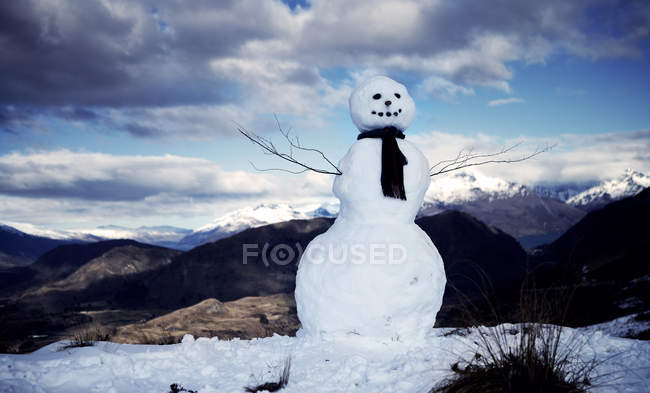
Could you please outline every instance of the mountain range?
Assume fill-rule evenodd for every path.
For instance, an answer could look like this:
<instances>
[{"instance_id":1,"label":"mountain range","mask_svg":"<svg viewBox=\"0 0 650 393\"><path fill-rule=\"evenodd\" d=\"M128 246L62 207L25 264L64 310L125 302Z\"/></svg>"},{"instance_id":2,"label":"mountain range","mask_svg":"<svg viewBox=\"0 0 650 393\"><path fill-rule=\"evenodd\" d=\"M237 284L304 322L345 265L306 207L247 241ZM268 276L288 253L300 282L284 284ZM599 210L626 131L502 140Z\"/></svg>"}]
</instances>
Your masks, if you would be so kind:
<instances>
[{"instance_id":1,"label":"mountain range","mask_svg":"<svg viewBox=\"0 0 650 393\"><path fill-rule=\"evenodd\" d=\"M466 212L489 224L497 227L516 238L525 248L529 249L554 240L582 218L586 213L615 200L634 195L650 184L650 177L635 171L627 170L621 176L598 183L570 184L531 187L484 175L477 171L456 172L433 180L418 216L422 217L437 214L445 210L457 210ZM131 239L139 242L182 250L186 250L233 235L245 229L295 219L307 219L317 217L335 217L338 211L338 202L294 205L283 203L267 203L235 210L217 218L210 223L194 230L169 226L145 226L133 228L112 225L102 226L93 229L61 230L42 229L32 225L0 226L0 242L5 234L17 233L62 241L87 242L110 239ZM61 243L51 242L52 247L8 252L0 246L0 268L30 263L42 253Z\"/></svg>"},{"instance_id":2,"label":"mountain range","mask_svg":"<svg viewBox=\"0 0 650 393\"><path fill-rule=\"evenodd\" d=\"M567 203L587 211L592 211L614 201L630 196L636 195L645 188L650 187L650 177L639 172L627 169L624 174L616 178L602 182L567 199Z\"/></svg>"},{"instance_id":3,"label":"mountain range","mask_svg":"<svg viewBox=\"0 0 650 393\"><path fill-rule=\"evenodd\" d=\"M0 285L4 295L0 302L0 316L3 345L19 339L29 350L26 337L44 337L40 343L54 340L76 326L93 321L101 321L115 327L138 323L213 299L209 305L195 309L216 309L207 325L244 336L267 330L255 324L256 313L251 310L236 315L246 315L244 326L235 321L225 322L234 314L218 311L220 302L230 302L253 296L272 313L273 326L285 332L296 330L295 309L286 297L272 297L279 293L291 293L295 287L295 275L300 253L311 239L329 228L334 219L319 217L310 219L293 220L251 228L185 252L144 244L131 240L114 240L83 244L61 245L46 253L30 266L16 267L0 271ZM571 325L598 322L628 313L646 311L650 304L648 282L650 271L644 262L648 252L650 201L650 188L633 197L629 197L589 213L555 241L528 254L511 235L464 212L450 210L416 219L416 223L430 236L442 255L448 280L444 304L437 321L443 325L454 325L459 317L458 306L460 299L479 299L487 293L501 294L499 304L509 308L519 298L517 289L525 276L531 272L541 287L577 287L572 299ZM276 252L280 244L291 245L283 255ZM187 313L179 312L169 323L176 323ZM145 324L141 328L150 332L161 330ZM265 324L270 318L260 316L258 323Z\"/></svg>"},{"instance_id":4,"label":"mountain range","mask_svg":"<svg viewBox=\"0 0 650 393\"><path fill-rule=\"evenodd\" d=\"M251 296L258 297L260 302L274 304L280 300L268 297L280 293L292 293L295 287L295 278L300 253L313 238L330 227L334 219L321 217L305 220L292 220L248 229L234 235L184 252L143 244L130 240L111 240L89 244L60 246L42 256L31 266L0 271L0 280L4 277L5 298L0 303L0 330L4 331L2 339L10 341L28 336L47 336L44 340L52 340L71 327L90 320L111 318L112 323L117 326L152 318L211 299L228 302ZM489 280L500 286L514 285L524 275L526 254L512 237L461 212L447 211L437 215L418 219L417 223L433 239L445 261L449 282L471 297L480 293L473 285L485 272ZM276 262L278 245L291 245L291 250L283 260ZM502 275L504 259L513 265ZM448 292L445 303L452 304L455 294ZM290 315L282 315L295 322L295 307ZM444 312L439 320L445 321Z\"/></svg>"},{"instance_id":5,"label":"mountain range","mask_svg":"<svg viewBox=\"0 0 650 393\"><path fill-rule=\"evenodd\" d=\"M449 209L466 212L479 219L502 230L516 238L527 248L553 240L582 218L585 212L560 200L536 193L524 185L485 176L477 173L459 172L433 182L418 216L430 216Z\"/></svg>"}]
</instances>

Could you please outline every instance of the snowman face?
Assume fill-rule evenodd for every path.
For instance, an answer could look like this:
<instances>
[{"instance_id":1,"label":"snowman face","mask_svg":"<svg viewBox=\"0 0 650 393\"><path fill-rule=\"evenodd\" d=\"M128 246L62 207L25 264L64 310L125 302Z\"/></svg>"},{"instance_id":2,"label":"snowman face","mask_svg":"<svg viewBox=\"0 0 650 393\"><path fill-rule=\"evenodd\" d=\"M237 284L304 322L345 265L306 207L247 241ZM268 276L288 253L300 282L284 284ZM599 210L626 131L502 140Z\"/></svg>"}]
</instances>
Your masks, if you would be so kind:
<instances>
[{"instance_id":1,"label":"snowman face","mask_svg":"<svg viewBox=\"0 0 650 393\"><path fill-rule=\"evenodd\" d=\"M412 123L415 113L415 105L408 93L405 86L385 76L377 76L363 82L354 90L349 99L350 113L354 123L360 131L364 131L392 126L403 131Z\"/></svg>"}]
</instances>

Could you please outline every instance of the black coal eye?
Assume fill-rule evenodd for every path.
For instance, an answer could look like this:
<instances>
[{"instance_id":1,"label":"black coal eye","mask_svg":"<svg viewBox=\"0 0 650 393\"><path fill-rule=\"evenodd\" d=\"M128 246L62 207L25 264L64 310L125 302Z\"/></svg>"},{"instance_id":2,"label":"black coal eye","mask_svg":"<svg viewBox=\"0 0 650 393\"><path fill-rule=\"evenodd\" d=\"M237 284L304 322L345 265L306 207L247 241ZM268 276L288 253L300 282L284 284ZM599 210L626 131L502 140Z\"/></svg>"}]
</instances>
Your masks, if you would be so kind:
<instances>
[{"instance_id":1,"label":"black coal eye","mask_svg":"<svg viewBox=\"0 0 650 393\"><path fill-rule=\"evenodd\" d=\"M374 95L373 98L373 99L377 100L381 98L381 94L378 93Z\"/></svg>"},{"instance_id":2,"label":"black coal eye","mask_svg":"<svg viewBox=\"0 0 650 393\"><path fill-rule=\"evenodd\" d=\"M399 93L395 93L395 95L398 99L402 97L401 96Z\"/></svg>"}]
</instances>

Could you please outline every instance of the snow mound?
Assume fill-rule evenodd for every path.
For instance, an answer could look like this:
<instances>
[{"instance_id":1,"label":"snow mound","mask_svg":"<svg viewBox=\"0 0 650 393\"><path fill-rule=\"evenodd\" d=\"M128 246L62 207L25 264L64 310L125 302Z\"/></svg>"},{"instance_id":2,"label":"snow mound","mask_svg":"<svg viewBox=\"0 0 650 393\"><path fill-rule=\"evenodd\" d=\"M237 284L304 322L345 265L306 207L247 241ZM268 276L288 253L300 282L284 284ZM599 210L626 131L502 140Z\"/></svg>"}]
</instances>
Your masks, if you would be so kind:
<instances>
[{"instance_id":1,"label":"snow mound","mask_svg":"<svg viewBox=\"0 0 650 393\"><path fill-rule=\"evenodd\" d=\"M641 314L633 314L621 317L614 320L581 328L579 329L585 333L592 334L596 332L602 332L609 335L619 337L636 337L642 332L650 330L650 321L643 318L637 318Z\"/></svg>"},{"instance_id":2,"label":"snow mound","mask_svg":"<svg viewBox=\"0 0 650 393\"><path fill-rule=\"evenodd\" d=\"M473 356L477 332L464 336L450 334L452 329L433 329L430 337L418 347L399 342L379 343L354 337L325 345L296 337L275 336L263 339L222 341L215 338L194 338L188 334L180 344L160 346L117 344L106 342L97 343L94 347L77 348L63 351L57 349L64 343L56 343L26 355L0 355L0 392L26 393L45 392L53 393L100 392L167 392L172 382L202 393L242 393L243 387L276 380L286 358L291 356L292 364L288 386L282 392L290 393L379 392L424 393L434 385L451 375L450 364ZM592 389L592 393L627 392L645 392L650 380L650 342L611 337L598 332L587 334L567 328L565 333L584 343L575 358L587 361L602 360L594 374L604 376L605 385Z\"/></svg>"}]
</instances>

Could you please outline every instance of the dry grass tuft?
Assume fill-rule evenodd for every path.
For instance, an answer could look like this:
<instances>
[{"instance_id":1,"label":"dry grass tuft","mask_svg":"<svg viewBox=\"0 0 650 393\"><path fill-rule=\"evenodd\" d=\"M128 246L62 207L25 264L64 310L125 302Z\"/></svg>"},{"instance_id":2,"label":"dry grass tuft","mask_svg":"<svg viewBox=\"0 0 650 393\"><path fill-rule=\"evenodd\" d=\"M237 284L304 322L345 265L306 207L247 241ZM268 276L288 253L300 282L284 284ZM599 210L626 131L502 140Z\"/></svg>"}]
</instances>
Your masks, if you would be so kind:
<instances>
[{"instance_id":1,"label":"dry grass tuft","mask_svg":"<svg viewBox=\"0 0 650 393\"><path fill-rule=\"evenodd\" d=\"M64 350L73 348L93 346L98 341L108 341L111 336L110 332L98 324L92 324L74 332L68 343L60 347L59 350Z\"/></svg>"},{"instance_id":2,"label":"dry grass tuft","mask_svg":"<svg viewBox=\"0 0 650 393\"><path fill-rule=\"evenodd\" d=\"M275 392L280 390L284 388L288 383L290 374L291 364L291 358L289 357L285 359L282 371L277 382L268 382L255 386L249 386L244 388L245 392L251 393L262 392L262 391Z\"/></svg>"},{"instance_id":3,"label":"dry grass tuft","mask_svg":"<svg viewBox=\"0 0 650 393\"><path fill-rule=\"evenodd\" d=\"M595 361L581 361L576 355L585 343L579 336L570 334L562 325L572 292L567 290L543 291L529 286L525 282L520 292L518 325L505 324L489 301L483 301L481 307L485 307L486 302L497 326L489 327L479 326L473 315L485 315L484 310L476 310L472 302L468 300L465 308L468 326L476 326L471 329L478 333L478 338L474 343L472 350L474 354L471 359L464 359L452 365L453 376L431 389L429 393L467 393L472 392L495 393L523 392L530 393L586 393L594 382L594 370L599 363Z\"/></svg>"}]
</instances>

